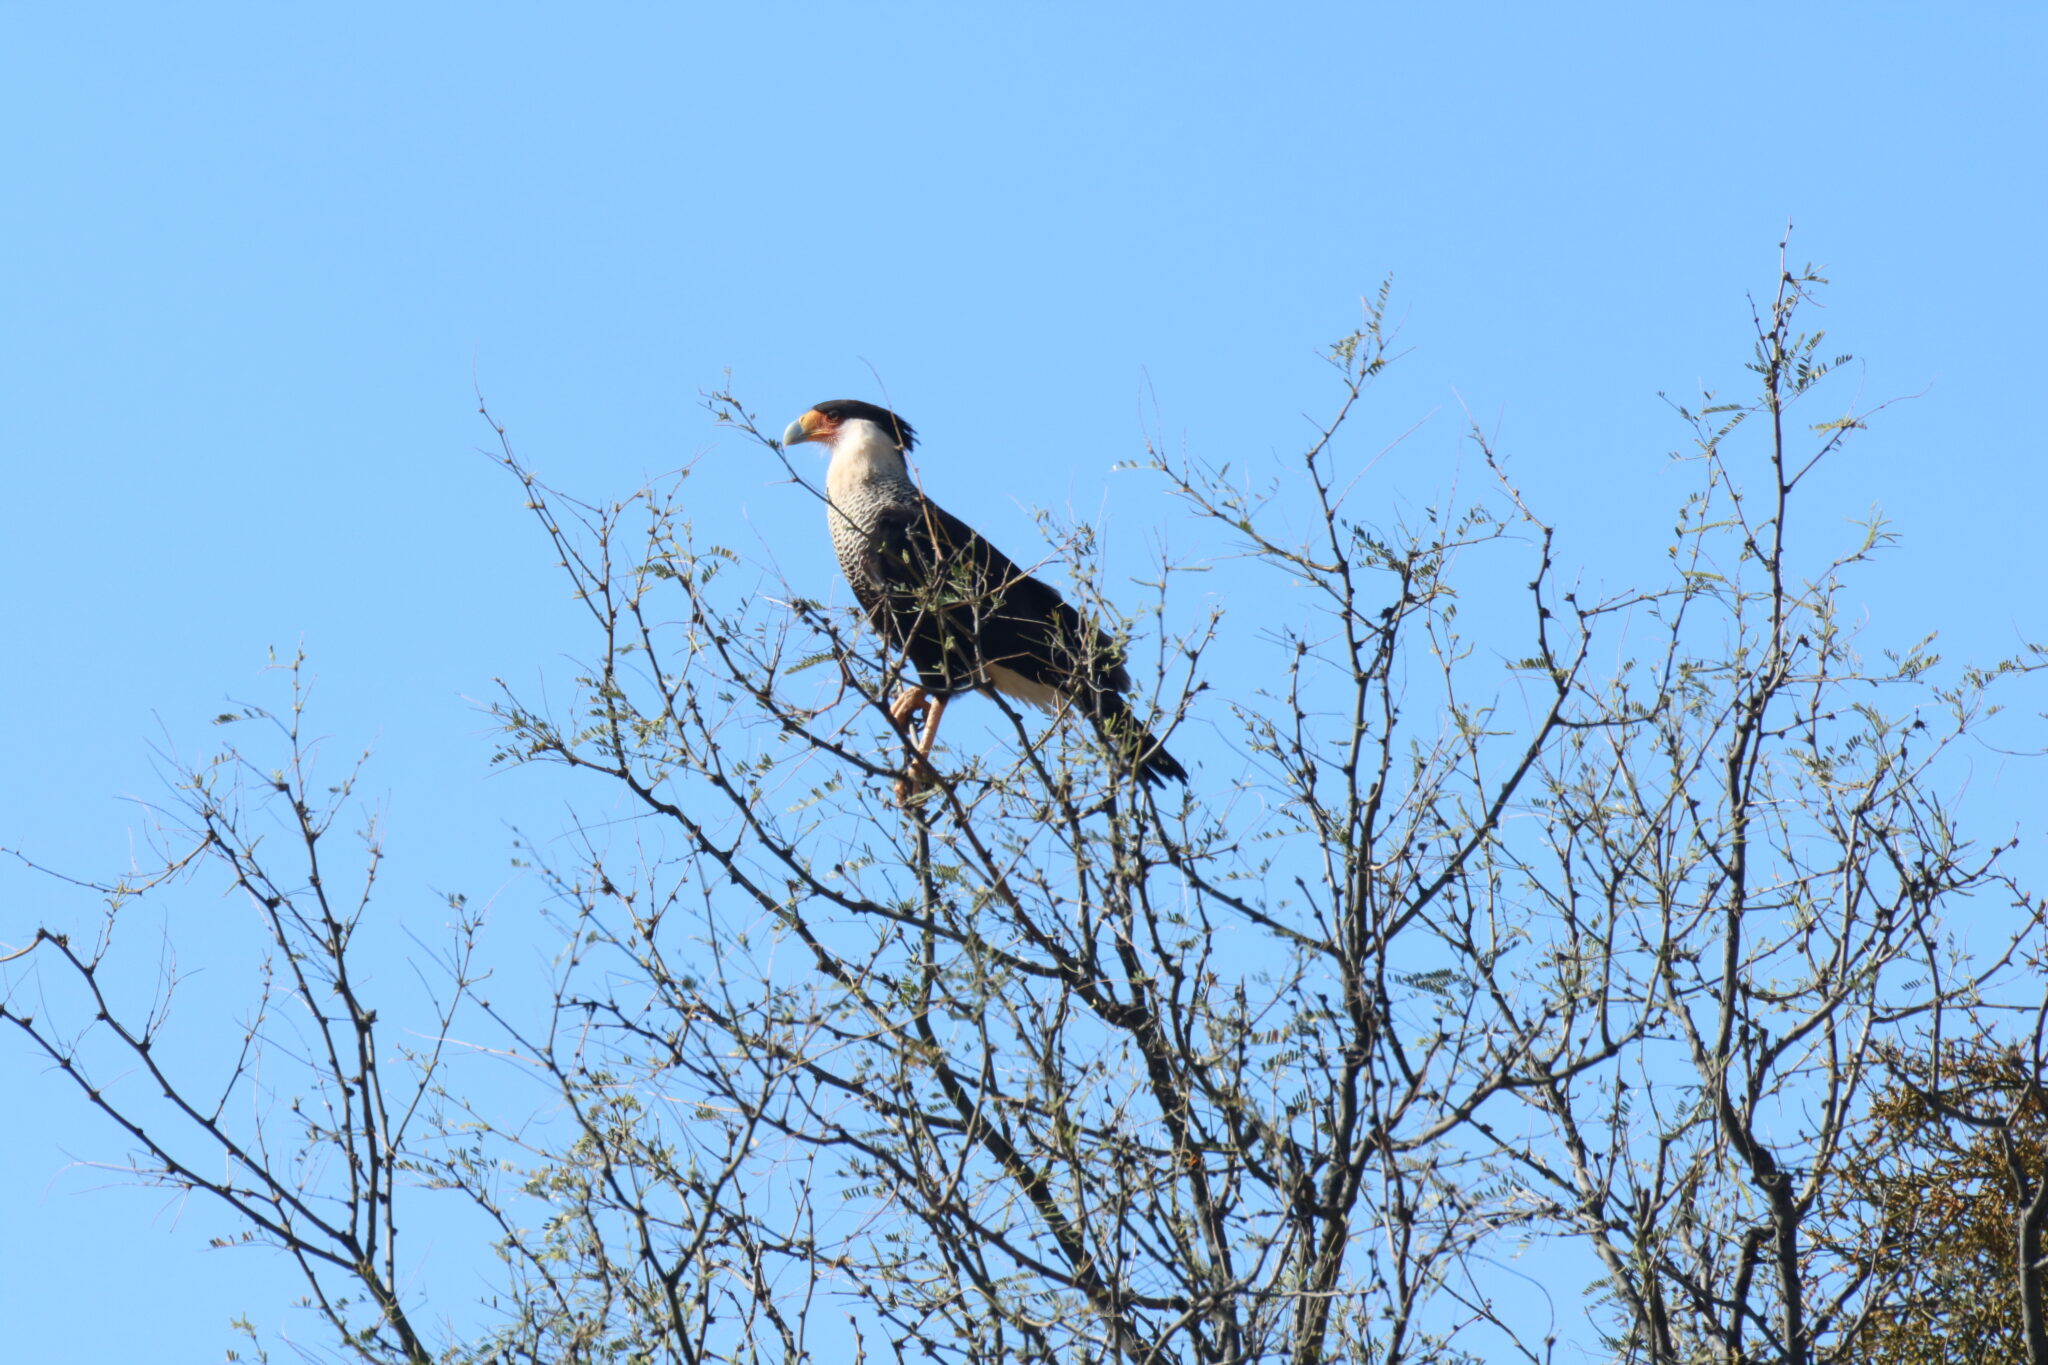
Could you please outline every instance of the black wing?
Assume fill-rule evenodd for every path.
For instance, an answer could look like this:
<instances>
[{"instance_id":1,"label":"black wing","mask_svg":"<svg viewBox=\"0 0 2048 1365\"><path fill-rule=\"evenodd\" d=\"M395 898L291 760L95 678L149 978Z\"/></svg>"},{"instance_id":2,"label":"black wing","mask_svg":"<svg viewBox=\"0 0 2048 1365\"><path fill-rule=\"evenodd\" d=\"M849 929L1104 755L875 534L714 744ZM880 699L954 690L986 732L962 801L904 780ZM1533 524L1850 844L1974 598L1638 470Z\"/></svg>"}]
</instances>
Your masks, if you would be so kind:
<instances>
[{"instance_id":1,"label":"black wing","mask_svg":"<svg viewBox=\"0 0 2048 1365\"><path fill-rule=\"evenodd\" d=\"M1067 696L1076 694L1088 680L1121 688L1129 685L1112 642L1073 611L1054 588L1031 576L965 523L927 500L918 506L891 510L874 529L877 567L882 593L869 609L891 643L905 650L928 690L950 692L989 686L988 667L995 664Z\"/></svg>"},{"instance_id":2,"label":"black wing","mask_svg":"<svg viewBox=\"0 0 2048 1365\"><path fill-rule=\"evenodd\" d=\"M965 523L926 499L918 505L886 512L874 531L880 592L867 607L885 638L907 655L927 690L943 694L994 686L991 667L1009 670L1034 687L1071 703L1087 715L1114 751L1126 755L1146 780L1185 779L1185 771L1135 719L1122 695L1132 685L1115 643L1076 613L1054 588L1033 577Z\"/></svg>"}]
</instances>

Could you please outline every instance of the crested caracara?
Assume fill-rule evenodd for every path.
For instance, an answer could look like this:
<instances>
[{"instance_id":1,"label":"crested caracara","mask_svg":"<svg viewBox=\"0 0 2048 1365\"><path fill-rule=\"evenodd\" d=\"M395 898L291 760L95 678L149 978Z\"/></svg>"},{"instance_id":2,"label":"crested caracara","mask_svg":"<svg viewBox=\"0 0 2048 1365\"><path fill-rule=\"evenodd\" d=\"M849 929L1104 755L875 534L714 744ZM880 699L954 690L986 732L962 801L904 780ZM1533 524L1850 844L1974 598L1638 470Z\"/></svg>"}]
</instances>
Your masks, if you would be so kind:
<instances>
[{"instance_id":1,"label":"crested caracara","mask_svg":"<svg viewBox=\"0 0 2048 1365\"><path fill-rule=\"evenodd\" d=\"M908 659L921 684L897 697L890 714L903 727L920 710L927 710L912 772L922 774L948 697L967 691L995 692L1050 712L1067 706L1087 717L1113 756L1145 782L1186 781L1186 771L1132 713L1125 695L1133 685L1116 644L1066 604L1057 591L1024 571L986 539L926 497L912 479L904 458L917 439L910 424L884 408L854 399L818 403L786 428L783 443L821 442L831 452L826 484L828 519L837 557L862 607L889 649Z\"/></svg>"}]
</instances>

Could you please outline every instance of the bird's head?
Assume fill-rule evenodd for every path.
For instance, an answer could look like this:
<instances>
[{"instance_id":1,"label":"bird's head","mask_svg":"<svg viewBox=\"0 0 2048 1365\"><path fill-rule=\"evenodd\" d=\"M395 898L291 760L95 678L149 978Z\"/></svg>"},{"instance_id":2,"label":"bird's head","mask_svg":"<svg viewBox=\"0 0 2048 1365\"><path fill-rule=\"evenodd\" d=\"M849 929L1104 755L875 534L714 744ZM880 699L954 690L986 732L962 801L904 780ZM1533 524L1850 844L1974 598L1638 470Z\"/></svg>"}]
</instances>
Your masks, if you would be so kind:
<instances>
[{"instance_id":1,"label":"bird's head","mask_svg":"<svg viewBox=\"0 0 2048 1365\"><path fill-rule=\"evenodd\" d=\"M906 453L914 447L916 435L909 423L888 409L859 400L832 400L817 404L789 425L782 437L785 446L815 441L831 448L844 437L858 438L870 435L863 427L871 427L873 432Z\"/></svg>"}]
</instances>

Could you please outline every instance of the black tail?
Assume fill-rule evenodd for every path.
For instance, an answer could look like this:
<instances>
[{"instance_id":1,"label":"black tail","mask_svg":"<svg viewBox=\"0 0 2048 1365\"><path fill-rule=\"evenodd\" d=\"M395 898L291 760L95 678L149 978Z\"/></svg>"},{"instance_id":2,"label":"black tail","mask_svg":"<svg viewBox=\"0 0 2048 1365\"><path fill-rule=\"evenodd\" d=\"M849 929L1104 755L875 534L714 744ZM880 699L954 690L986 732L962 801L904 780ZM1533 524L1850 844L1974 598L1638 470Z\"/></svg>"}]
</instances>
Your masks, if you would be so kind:
<instances>
[{"instance_id":1,"label":"black tail","mask_svg":"<svg viewBox=\"0 0 2048 1365\"><path fill-rule=\"evenodd\" d=\"M1167 751L1161 741L1146 730L1131 711L1124 697L1116 691L1105 689L1095 693L1096 713L1092 718L1098 733L1107 747L1132 769L1141 781L1156 786L1170 780L1186 783L1188 775L1183 765Z\"/></svg>"}]
</instances>

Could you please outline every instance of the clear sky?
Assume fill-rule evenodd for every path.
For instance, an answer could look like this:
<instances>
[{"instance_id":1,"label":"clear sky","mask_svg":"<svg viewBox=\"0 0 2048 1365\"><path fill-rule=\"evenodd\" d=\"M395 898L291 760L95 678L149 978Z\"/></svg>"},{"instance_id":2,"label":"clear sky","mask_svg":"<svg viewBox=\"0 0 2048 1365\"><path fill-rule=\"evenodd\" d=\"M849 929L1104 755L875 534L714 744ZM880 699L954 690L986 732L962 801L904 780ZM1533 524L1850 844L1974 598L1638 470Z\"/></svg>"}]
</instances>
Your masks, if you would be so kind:
<instances>
[{"instance_id":1,"label":"clear sky","mask_svg":"<svg viewBox=\"0 0 2048 1365\"><path fill-rule=\"evenodd\" d=\"M835 576L817 507L698 406L725 375L773 428L828 396L888 400L919 426L926 487L1023 558L1036 557L1033 506L1100 515L1134 566L1180 514L1117 463L1139 457L1149 423L1206 459L1255 462L1294 448L1333 395L1314 348L1344 334L1387 274L1410 353L1372 402L1376 431L1422 426L1383 473L1389 508L1424 501L1459 467L1464 405L1487 424L1560 529L1562 555L1606 576L1657 561L1684 433L1658 395L1740 384L1750 293L1771 287L1781 233L1834 280L1823 319L1869 403L1907 394L1825 486L1844 517L1882 505L1906 541L1866 582L1878 635L1940 627L1956 652L1987 654L2048 632L2040 596L2041 436L2046 11L2037 4L602 5L108 5L14 6L0 36L0 468L3 472L0 843L84 876L116 871L141 823L123 798L157 793L150 748L201 749L228 698L275 702L265 651L306 642L321 682L317 726L343 748L375 745L370 781L392 826L385 912L437 924L439 890L533 901L509 869L509 826L559 828L564 794L549 780L486 776L491 741L472 701L497 677L539 679L579 646L571 609L509 481L480 455L479 387L526 457L560 487L603 498L694 459L696 521L825 597ZM114 1362L217 1360L237 1312L277 1321L293 1282L267 1255L202 1251L219 1221L80 1166L123 1149L12 1036L0 1039L0 1339L10 1360ZM94 907L0 868L0 946ZM182 963L202 970L243 909L196 887L171 927Z\"/></svg>"}]
</instances>

